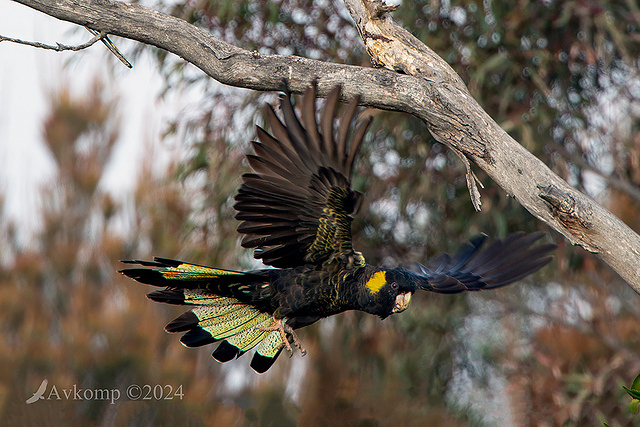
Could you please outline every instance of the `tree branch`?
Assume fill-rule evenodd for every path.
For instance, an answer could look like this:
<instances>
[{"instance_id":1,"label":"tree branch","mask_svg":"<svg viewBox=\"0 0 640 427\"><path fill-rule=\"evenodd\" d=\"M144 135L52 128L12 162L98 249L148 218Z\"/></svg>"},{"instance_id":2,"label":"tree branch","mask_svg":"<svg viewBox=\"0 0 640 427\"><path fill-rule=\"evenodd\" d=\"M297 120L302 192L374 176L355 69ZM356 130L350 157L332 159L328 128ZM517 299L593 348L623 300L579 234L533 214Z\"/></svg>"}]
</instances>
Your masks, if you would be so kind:
<instances>
[{"instance_id":1,"label":"tree branch","mask_svg":"<svg viewBox=\"0 0 640 427\"><path fill-rule=\"evenodd\" d=\"M511 196L515 198L536 217L567 237L571 242L593 252L622 276L640 294L640 237L616 217L591 199L571 187L519 144L494 122L471 96L461 80L445 62L413 36L394 24L386 11L378 10L377 14L369 14L365 6L377 2L368 0L345 0L361 33L369 32L382 43L367 49L380 48L379 59L386 54L393 56L395 49L405 49L405 59L396 59L393 70L416 75L401 74L383 69L374 69L323 62L299 57L261 54L247 51L224 42L182 20L139 5L106 0L15 0L54 17L93 29L159 47L180 56L223 84L263 91L280 90L285 81L291 90L300 93L317 77L319 96L325 96L337 83L343 86L343 100L361 95L363 105L411 113L425 122L435 137L462 153L481 168ZM384 45L386 37L393 41L393 50L389 51ZM393 59L380 62L393 64Z\"/></svg>"}]
</instances>

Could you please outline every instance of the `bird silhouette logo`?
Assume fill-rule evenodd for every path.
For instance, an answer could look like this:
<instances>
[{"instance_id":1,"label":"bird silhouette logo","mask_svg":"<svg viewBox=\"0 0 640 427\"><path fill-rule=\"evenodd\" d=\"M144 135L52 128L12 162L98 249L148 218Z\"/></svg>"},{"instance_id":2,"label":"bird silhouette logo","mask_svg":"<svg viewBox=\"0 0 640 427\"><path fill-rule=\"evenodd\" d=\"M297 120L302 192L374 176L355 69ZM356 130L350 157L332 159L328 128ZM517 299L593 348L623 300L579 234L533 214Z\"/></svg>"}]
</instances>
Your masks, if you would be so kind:
<instances>
[{"instance_id":1,"label":"bird silhouette logo","mask_svg":"<svg viewBox=\"0 0 640 427\"><path fill-rule=\"evenodd\" d=\"M41 399L44 399L44 393L46 389L48 383L48 379L44 379L38 389L33 395L33 396L26 400L26 404L31 404L36 402Z\"/></svg>"}]
</instances>

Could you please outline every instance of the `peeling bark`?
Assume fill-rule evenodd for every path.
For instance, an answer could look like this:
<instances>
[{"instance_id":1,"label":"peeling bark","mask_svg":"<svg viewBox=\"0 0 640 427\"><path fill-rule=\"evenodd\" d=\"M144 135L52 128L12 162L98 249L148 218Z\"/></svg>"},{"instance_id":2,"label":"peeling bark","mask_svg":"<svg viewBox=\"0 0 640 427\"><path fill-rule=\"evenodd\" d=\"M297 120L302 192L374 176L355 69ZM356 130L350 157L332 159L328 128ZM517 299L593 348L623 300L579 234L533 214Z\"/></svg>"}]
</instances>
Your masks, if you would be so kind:
<instances>
[{"instance_id":1,"label":"peeling bark","mask_svg":"<svg viewBox=\"0 0 640 427\"><path fill-rule=\"evenodd\" d=\"M424 121L436 139L448 145L481 168L505 190L536 217L565 236L573 243L595 253L640 293L640 236L596 202L571 187L501 129L471 96L461 79L449 65L415 37L394 23L388 12L394 9L379 0L345 0L366 46L376 63L390 69L376 69L321 62L299 57L258 54L226 43L182 20L139 5L107 0L14 0L51 16L109 34L124 37L164 49L185 59L221 83L262 91L281 90L285 84L294 92L301 93L313 80L317 78L319 96L325 96L337 83L343 86L343 101L360 94L362 105L410 113ZM469 168L467 179L471 189L473 177Z\"/></svg>"}]
</instances>

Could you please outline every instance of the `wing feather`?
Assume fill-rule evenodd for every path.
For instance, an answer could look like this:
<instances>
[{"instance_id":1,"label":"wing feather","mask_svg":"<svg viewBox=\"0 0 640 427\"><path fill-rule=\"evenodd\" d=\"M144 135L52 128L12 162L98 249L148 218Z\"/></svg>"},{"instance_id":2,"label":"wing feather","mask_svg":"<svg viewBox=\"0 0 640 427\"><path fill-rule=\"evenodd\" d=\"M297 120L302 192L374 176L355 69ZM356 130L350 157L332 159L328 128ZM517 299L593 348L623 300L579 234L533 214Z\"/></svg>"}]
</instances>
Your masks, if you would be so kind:
<instances>
[{"instance_id":1,"label":"wing feather","mask_svg":"<svg viewBox=\"0 0 640 427\"><path fill-rule=\"evenodd\" d=\"M338 134L337 149L336 153L338 162L338 164L342 166L346 163L348 156L348 148L347 141L349 134L349 127L345 126L340 126ZM346 107L342 120L346 121L351 122L355 115L358 105L357 103L353 102Z\"/></svg>"},{"instance_id":2,"label":"wing feather","mask_svg":"<svg viewBox=\"0 0 640 427\"><path fill-rule=\"evenodd\" d=\"M254 172L243 175L243 183L235 199L236 218L242 222L237 231L244 235L241 246L254 249L254 256L269 265L285 268L311 263L321 263L338 254L356 257L359 263L365 263L351 246L351 215L360 204L362 195L352 189L350 183L353 163L371 120L371 116L357 124L352 136L351 123L356 115L359 99L354 100L345 109L338 128L334 130L334 118L340 96L340 86L331 90L324 104L318 126L315 106L316 90L314 85L304 93L300 121L288 95L281 97L282 121L271 107L266 109L266 119L271 132L257 128L257 141L252 142L255 154L246 156Z\"/></svg>"},{"instance_id":3,"label":"wing feather","mask_svg":"<svg viewBox=\"0 0 640 427\"><path fill-rule=\"evenodd\" d=\"M336 86L329 94L324 105L321 116L321 123L323 146L323 151L329 158L333 158L335 154L335 143L333 137L333 122L339 98L340 91L340 87Z\"/></svg>"},{"instance_id":4,"label":"wing feather","mask_svg":"<svg viewBox=\"0 0 640 427\"><path fill-rule=\"evenodd\" d=\"M317 152L321 152L322 139L318 129L316 118L315 103L316 99L313 87L308 87L302 99L302 120L310 140L313 144L313 149Z\"/></svg>"},{"instance_id":5,"label":"wing feather","mask_svg":"<svg viewBox=\"0 0 640 427\"><path fill-rule=\"evenodd\" d=\"M454 293L496 288L510 284L540 269L550 262L552 257L548 254L557 247L553 244L544 244L533 247L531 246L545 234L541 232L527 234L520 232L511 234L502 240L497 240L487 247L482 249L487 236L479 236L473 239L453 259L445 253L431 260L430 267L417 263L407 266L416 283L417 288L438 293Z\"/></svg>"}]
</instances>

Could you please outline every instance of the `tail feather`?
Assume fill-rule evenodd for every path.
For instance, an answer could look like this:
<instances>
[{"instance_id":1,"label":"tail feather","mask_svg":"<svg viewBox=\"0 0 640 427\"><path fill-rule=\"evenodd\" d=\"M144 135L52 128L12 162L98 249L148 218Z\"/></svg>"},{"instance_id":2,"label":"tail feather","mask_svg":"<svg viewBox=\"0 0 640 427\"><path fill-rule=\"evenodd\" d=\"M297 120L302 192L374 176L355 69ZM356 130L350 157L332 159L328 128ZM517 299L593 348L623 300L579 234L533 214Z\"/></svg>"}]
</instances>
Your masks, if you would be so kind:
<instances>
[{"instance_id":1,"label":"tail feather","mask_svg":"<svg viewBox=\"0 0 640 427\"><path fill-rule=\"evenodd\" d=\"M216 342L216 339L212 337L210 333L204 329L199 327L195 327L185 333L180 339L180 342L187 347L198 347L210 344Z\"/></svg>"},{"instance_id":2,"label":"tail feather","mask_svg":"<svg viewBox=\"0 0 640 427\"><path fill-rule=\"evenodd\" d=\"M255 327L267 320L272 318L272 316L254 309L248 306L241 306L236 309L223 316L216 316L212 318L200 318L199 326L210 333L214 339L218 340L230 337L236 334ZM208 305L191 310L194 312L199 309L206 310L210 308Z\"/></svg>"},{"instance_id":3,"label":"tail feather","mask_svg":"<svg viewBox=\"0 0 640 427\"><path fill-rule=\"evenodd\" d=\"M156 302L178 305L193 304L193 303L188 301L183 289L167 288L167 289L155 291L147 294L148 298Z\"/></svg>"},{"instance_id":4,"label":"tail feather","mask_svg":"<svg viewBox=\"0 0 640 427\"><path fill-rule=\"evenodd\" d=\"M197 326L199 321L198 317L191 311L187 311L175 319L165 326L165 331L170 333L185 332L190 330Z\"/></svg>"},{"instance_id":5,"label":"tail feather","mask_svg":"<svg viewBox=\"0 0 640 427\"><path fill-rule=\"evenodd\" d=\"M264 283L267 277L259 273L248 273L214 268L163 258L155 257L154 261L132 260L124 260L123 263L140 265L154 268L130 268L119 270L122 274L142 283L160 287L176 287L188 289L205 289L213 292L240 289L247 293L253 291L249 287L243 288L241 286L256 283Z\"/></svg>"},{"instance_id":6,"label":"tail feather","mask_svg":"<svg viewBox=\"0 0 640 427\"><path fill-rule=\"evenodd\" d=\"M217 342L221 342L212 355L218 361L225 362L240 356L249 350L257 346L251 365L258 373L265 372L275 361L285 344L278 331L264 330L276 324L269 306L271 293L268 275L257 272L247 273L218 269L162 258L155 258L154 261L125 261L129 264L135 264L150 268L130 268L122 270L121 273L142 283L158 286L167 286L167 288L149 293L148 297L154 301L171 304L190 305L192 309L182 314L165 326L165 331L172 333L184 333L180 340L186 347L197 347Z\"/></svg>"},{"instance_id":7,"label":"tail feather","mask_svg":"<svg viewBox=\"0 0 640 427\"><path fill-rule=\"evenodd\" d=\"M227 340L221 342L214 352L212 353L212 357L219 362L224 363L239 357L240 353L238 347L228 342Z\"/></svg>"},{"instance_id":8,"label":"tail feather","mask_svg":"<svg viewBox=\"0 0 640 427\"><path fill-rule=\"evenodd\" d=\"M271 290L268 275L260 271L250 272L241 272L214 268L163 258L156 257L153 261L132 260L123 262L129 264L135 264L150 268L126 268L119 272L141 283L161 287L167 287L167 290L154 292L148 295L152 300L172 304L207 304L207 300L212 294L235 298L242 302L252 303L258 306L267 302L271 296ZM204 291L204 295L196 293L189 295L190 299L179 294L184 290L197 290Z\"/></svg>"},{"instance_id":9,"label":"tail feather","mask_svg":"<svg viewBox=\"0 0 640 427\"><path fill-rule=\"evenodd\" d=\"M259 323L252 327L230 337L226 340L229 344L237 348L241 352L243 353L251 349L257 345L272 332L265 332L260 328L272 326L274 322L272 318L262 319Z\"/></svg>"},{"instance_id":10,"label":"tail feather","mask_svg":"<svg viewBox=\"0 0 640 427\"><path fill-rule=\"evenodd\" d=\"M266 331L262 329L273 326L275 322L272 315L255 309L245 304L230 303L231 298L217 298L218 305L197 306L190 311L183 314L167 325L165 329L170 332L187 332L182 336L181 341L186 347L196 347L222 341L212 355L218 362L225 362L240 356L257 345L258 347L250 365L259 373L265 372L275 361L284 345L280 334L276 331Z\"/></svg>"},{"instance_id":11,"label":"tail feather","mask_svg":"<svg viewBox=\"0 0 640 427\"><path fill-rule=\"evenodd\" d=\"M258 373L263 373L271 367L281 352L284 345L279 333L277 331L273 331L264 339L260 343L252 359L250 366Z\"/></svg>"}]
</instances>

